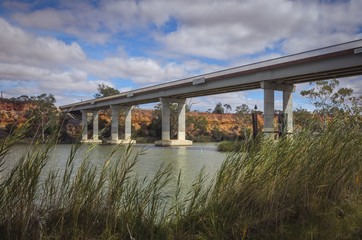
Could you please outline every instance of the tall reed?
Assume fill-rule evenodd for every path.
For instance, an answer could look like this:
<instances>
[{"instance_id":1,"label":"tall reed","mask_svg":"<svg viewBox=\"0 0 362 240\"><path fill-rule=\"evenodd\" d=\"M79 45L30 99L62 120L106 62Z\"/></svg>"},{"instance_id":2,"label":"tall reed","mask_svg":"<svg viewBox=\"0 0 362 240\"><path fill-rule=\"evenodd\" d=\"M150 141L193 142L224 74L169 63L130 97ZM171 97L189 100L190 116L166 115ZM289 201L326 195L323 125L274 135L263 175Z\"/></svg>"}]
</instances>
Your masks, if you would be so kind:
<instances>
[{"instance_id":1,"label":"tall reed","mask_svg":"<svg viewBox=\"0 0 362 240\"><path fill-rule=\"evenodd\" d=\"M361 189L362 157L361 119L339 119L332 122L325 131L317 134L312 132L308 129L293 137L286 137L276 142L265 139L260 143L252 145L246 143L238 153L230 154L218 173L216 182L207 207L203 214L203 218L212 225L207 225L202 232L207 233L206 237L245 239L279 238L294 239L359 239L362 235L362 212Z\"/></svg>"},{"instance_id":2,"label":"tall reed","mask_svg":"<svg viewBox=\"0 0 362 240\"><path fill-rule=\"evenodd\" d=\"M308 129L291 137L286 137L276 142L264 138L257 143L248 143L241 145L239 151L229 155L210 184L206 184L206 176L202 170L189 189L182 187L180 172L175 183L171 181L172 177L172 166L161 166L159 170L151 176L141 178L133 171L140 153L132 152L132 145L115 147L104 160L102 167L95 167L88 157L95 146L90 144L84 152L81 163L76 163L76 153L80 151L80 142L72 146L64 168L47 171L45 179L41 177L56 145L56 136L44 147L35 145L9 170L3 172L5 156L18 139L22 137L27 128L18 130L2 142L0 150L0 236L6 239L271 239L360 239L362 235L362 214L361 189L362 157L361 118L344 117L334 120L323 132L315 133Z\"/></svg>"}]
</instances>

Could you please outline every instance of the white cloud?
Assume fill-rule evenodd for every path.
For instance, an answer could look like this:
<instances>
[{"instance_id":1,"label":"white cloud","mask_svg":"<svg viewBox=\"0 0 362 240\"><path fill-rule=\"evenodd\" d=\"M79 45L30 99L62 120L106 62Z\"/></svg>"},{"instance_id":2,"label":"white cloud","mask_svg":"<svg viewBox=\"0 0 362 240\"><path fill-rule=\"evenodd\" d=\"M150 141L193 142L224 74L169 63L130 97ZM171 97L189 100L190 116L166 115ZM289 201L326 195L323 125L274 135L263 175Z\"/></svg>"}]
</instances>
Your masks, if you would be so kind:
<instances>
[{"instance_id":1,"label":"white cloud","mask_svg":"<svg viewBox=\"0 0 362 240\"><path fill-rule=\"evenodd\" d=\"M23 11L15 14L11 17L19 23L24 26L50 30L63 31L88 41L102 44L112 40L112 34L125 33L130 34L137 28L150 35L152 30L155 38L161 45L161 52L175 53L181 56L186 55L219 59L231 59L244 54L251 54L263 52L266 48L272 48L279 47L280 41L282 49L288 54L351 40L362 36L357 34L361 26L362 18L359 10L362 8L362 1L356 0L331 3L308 1L295 1L279 0L267 1L263 0L245 1L231 0L217 1L198 1L188 0L184 1L168 0L127 1L106 0L98 2L96 7L85 2L62 1L61 10L50 8L40 9L33 12ZM178 20L176 31L166 34L160 31L171 18ZM148 29L154 24L158 29Z\"/></svg>"},{"instance_id":2,"label":"white cloud","mask_svg":"<svg viewBox=\"0 0 362 240\"><path fill-rule=\"evenodd\" d=\"M98 83L104 83L112 87L115 87L112 82L106 79L129 79L138 84L143 85L170 80L178 79L187 75L188 73L184 66L171 62L164 64L145 57L129 58L125 55L122 57L111 57L101 60L94 60L88 59L81 47L76 43L66 44L62 41L49 37L38 37L10 24L5 20L0 18L0 30L3 34L0 35L0 80L7 93L16 96L15 94L24 94L24 91L29 90L27 94L54 93L56 97L64 92L82 92L88 94L96 92ZM90 81L89 74L104 80ZM16 87L8 81L16 82ZM122 86L122 89L128 89L127 86Z\"/></svg>"},{"instance_id":3,"label":"white cloud","mask_svg":"<svg viewBox=\"0 0 362 240\"><path fill-rule=\"evenodd\" d=\"M116 78L131 79L134 83L143 84L141 85L160 82L167 80L174 80L186 76L187 72L183 68L183 67L172 62L168 63L164 66L157 62L151 59L142 57L136 58L121 58L114 57L110 58L107 58L103 60L90 60L85 63L83 67L91 74L107 79L112 78Z\"/></svg>"},{"instance_id":4,"label":"white cloud","mask_svg":"<svg viewBox=\"0 0 362 240\"><path fill-rule=\"evenodd\" d=\"M10 18L21 27L16 27L0 17L0 84L10 80L20 82L19 87L12 90L25 90L24 84L31 84L39 91L54 91L66 101L65 92L82 92L88 95L96 90L97 84L102 81L113 86L111 81L129 80L140 86L178 79L192 75L215 71L226 67L202 61L206 58L228 61L229 66L236 66L269 58L362 38L360 31L362 24L362 1L357 0L329 3L299 0L295 1L277 0L271 1L261 0L247 1L229 0L201 1L187 0L183 1L171 0L129 0L125 1L103 0L92 4L86 1L64 0L57 2L58 8L40 8L37 1L29 4L13 1L6 1L1 5L9 11ZM68 44L54 37L38 36L39 32L44 35L49 34L56 36L74 36L82 41L82 46L105 47L107 43L120 44L115 48L120 50L120 54L102 59L88 59L84 49L76 42ZM147 50L143 57L127 56L127 42L119 36L130 36L138 31L155 41L155 47ZM242 93L206 97L201 103L206 109L216 104L217 99L226 99L236 106L249 99ZM356 92L362 92L359 78L340 82L354 88ZM163 33L169 19L176 19L176 25L172 32ZM121 83L120 90L133 88ZM252 106L259 100L249 102ZM90 78L99 80L90 82ZM21 29L25 26L29 31Z\"/></svg>"},{"instance_id":5,"label":"white cloud","mask_svg":"<svg viewBox=\"0 0 362 240\"><path fill-rule=\"evenodd\" d=\"M78 61L82 61L86 59L86 55L78 44L74 42L67 44L54 38L48 37L37 37L9 24L8 22L1 18L0 19L0 62L14 63L18 64L19 63L32 66L43 66L59 68Z\"/></svg>"}]
</instances>

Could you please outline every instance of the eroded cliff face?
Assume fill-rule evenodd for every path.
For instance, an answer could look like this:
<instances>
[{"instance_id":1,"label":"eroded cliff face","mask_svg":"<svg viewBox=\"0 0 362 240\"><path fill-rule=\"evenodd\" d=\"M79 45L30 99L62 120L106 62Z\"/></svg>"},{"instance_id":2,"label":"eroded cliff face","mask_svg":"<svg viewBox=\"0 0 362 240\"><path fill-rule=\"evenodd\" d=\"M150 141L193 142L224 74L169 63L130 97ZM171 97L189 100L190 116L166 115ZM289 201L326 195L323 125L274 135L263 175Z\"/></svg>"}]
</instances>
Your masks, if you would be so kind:
<instances>
[{"instance_id":1,"label":"eroded cliff face","mask_svg":"<svg viewBox=\"0 0 362 240\"><path fill-rule=\"evenodd\" d=\"M205 117L208 123L207 127L207 131L209 132L215 128L217 128L221 131L223 131L226 133L230 133L240 131L241 128L252 128L251 115L248 115L244 117L239 117L236 115L232 113L228 113L220 114L204 112L190 112L186 115L192 117L196 119L200 117ZM262 117L261 119L259 115L259 123L262 123ZM194 127L194 124L191 124L191 127Z\"/></svg>"},{"instance_id":2,"label":"eroded cliff face","mask_svg":"<svg viewBox=\"0 0 362 240\"><path fill-rule=\"evenodd\" d=\"M27 103L16 102L0 101L0 129L4 129L10 124L15 124L19 127L23 125L28 119L26 116L26 112L30 109L29 108L33 107L31 104Z\"/></svg>"},{"instance_id":3,"label":"eroded cliff face","mask_svg":"<svg viewBox=\"0 0 362 240\"><path fill-rule=\"evenodd\" d=\"M250 117L250 121L247 119L242 119L231 113L217 114L213 113L201 112L188 112L185 117L192 117L194 120L200 117L204 117L207 121L208 125L207 126L207 131L210 131L216 127L223 131L227 133L235 131L236 126L239 128L251 128L251 116L249 115L246 117ZM136 109L132 111L132 126L137 130L146 125L149 125L154 117L154 110ZM104 120L108 123L110 123L110 112L101 112L99 115L100 120ZM124 122L124 115L120 114L120 123ZM190 123L188 127L194 128L194 124ZM259 123L262 123L262 119L259 115Z\"/></svg>"},{"instance_id":4,"label":"eroded cliff face","mask_svg":"<svg viewBox=\"0 0 362 240\"><path fill-rule=\"evenodd\" d=\"M203 112L190 112L186 114L188 119L193 119L204 118L207 122L207 132L211 132L213 129L217 129L227 134L235 134L244 128L251 128L251 116L247 115L246 117L242 118L230 113L218 114ZM27 120L26 112L33 106L28 103L0 101L0 129L4 132L9 124L15 124L19 127L24 124ZM154 117L154 110L134 109L132 112L132 125L136 131L139 129L149 125ZM81 114L74 114L74 118L68 117L67 116L65 122L59 122L59 124L63 124L63 126L68 135L75 138L81 134L82 127L81 124ZM101 111L99 115L99 121L104 125L110 124L111 119L109 110ZM191 120L187 125L187 134L197 134L194 130L195 127ZM124 123L124 115L120 114L120 124ZM262 116L259 115L259 124L263 124Z\"/></svg>"}]
</instances>

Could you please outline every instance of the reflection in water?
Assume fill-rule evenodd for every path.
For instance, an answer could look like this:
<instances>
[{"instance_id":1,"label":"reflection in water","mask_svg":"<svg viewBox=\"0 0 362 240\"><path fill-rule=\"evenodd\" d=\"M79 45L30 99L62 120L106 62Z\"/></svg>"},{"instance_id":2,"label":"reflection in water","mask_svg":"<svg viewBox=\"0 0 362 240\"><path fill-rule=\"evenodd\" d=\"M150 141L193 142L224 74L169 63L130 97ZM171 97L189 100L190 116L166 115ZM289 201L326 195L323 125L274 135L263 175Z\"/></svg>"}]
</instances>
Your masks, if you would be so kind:
<instances>
[{"instance_id":1,"label":"reflection in water","mask_svg":"<svg viewBox=\"0 0 362 240\"><path fill-rule=\"evenodd\" d=\"M195 143L191 146L156 147L152 144L134 144L133 151L141 153L145 149L145 154L139 156L139 160L134 169L134 173L139 177L149 176L151 177L158 171L161 166L172 165L172 179L176 182L180 170L181 172L181 182L184 187L188 188L204 166L205 170L209 177L208 180L212 178L221 165L226 156L224 153L221 153L216 150L217 146L215 143ZM48 165L44 169L43 176L46 176L50 169L59 169L62 173L67 160L69 156L71 145L66 144L62 144L55 147ZM100 168L102 167L109 154L116 146L108 145L98 145L89 153L89 161L93 164ZM7 169L11 168L15 163L28 149L29 145L15 145L6 159ZM88 145L82 145L76 155L74 163L76 169L80 164L82 159L88 148ZM112 157L114 159L120 155ZM3 171L2 175L6 174Z\"/></svg>"}]
</instances>

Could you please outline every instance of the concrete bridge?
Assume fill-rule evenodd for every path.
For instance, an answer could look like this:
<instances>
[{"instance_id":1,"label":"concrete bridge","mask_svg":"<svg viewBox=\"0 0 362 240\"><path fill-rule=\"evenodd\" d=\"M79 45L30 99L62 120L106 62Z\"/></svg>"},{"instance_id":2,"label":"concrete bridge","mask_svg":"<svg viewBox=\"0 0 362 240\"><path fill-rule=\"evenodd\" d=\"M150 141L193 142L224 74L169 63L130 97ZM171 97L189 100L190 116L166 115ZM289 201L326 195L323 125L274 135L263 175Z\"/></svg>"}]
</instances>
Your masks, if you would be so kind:
<instances>
[{"instance_id":1,"label":"concrete bridge","mask_svg":"<svg viewBox=\"0 0 362 240\"><path fill-rule=\"evenodd\" d=\"M131 111L133 105L157 102L162 102L162 139L154 144L161 146L182 145L189 145L193 143L185 139L185 106L187 98L255 89L264 89L264 134L269 137L273 137L274 129L274 91L283 91L283 111L286 115L287 131L292 134L293 128L292 94L295 89L295 84L314 81L362 75L362 40L354 41L278 58L192 77L134 90L107 97L61 106L60 109L65 112L81 111L83 128L82 140L98 142L98 110L110 108L112 113L111 122L111 138L110 143L131 143ZM178 103L178 130L177 139L170 139L170 103ZM125 109L125 139L120 140L118 134L119 119L118 115L121 108ZM93 113L93 139L87 139L87 113Z\"/></svg>"}]
</instances>

